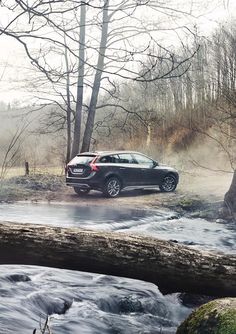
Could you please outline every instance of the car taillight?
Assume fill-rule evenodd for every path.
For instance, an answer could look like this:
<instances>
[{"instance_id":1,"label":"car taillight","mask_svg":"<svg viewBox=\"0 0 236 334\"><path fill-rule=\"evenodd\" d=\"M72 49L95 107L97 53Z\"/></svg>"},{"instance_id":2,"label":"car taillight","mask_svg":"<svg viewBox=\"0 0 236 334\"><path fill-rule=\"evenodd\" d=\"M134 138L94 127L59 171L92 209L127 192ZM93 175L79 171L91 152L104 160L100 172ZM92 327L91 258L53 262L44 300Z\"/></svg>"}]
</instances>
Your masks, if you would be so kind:
<instances>
[{"instance_id":1,"label":"car taillight","mask_svg":"<svg viewBox=\"0 0 236 334\"><path fill-rule=\"evenodd\" d=\"M93 163L90 163L90 166L92 171L97 171L95 172L99 171L99 167Z\"/></svg>"},{"instance_id":2,"label":"car taillight","mask_svg":"<svg viewBox=\"0 0 236 334\"><path fill-rule=\"evenodd\" d=\"M99 171L99 167L96 165L95 164L98 158L98 156L97 156L91 161L90 166L92 171L97 171L95 172Z\"/></svg>"}]
</instances>

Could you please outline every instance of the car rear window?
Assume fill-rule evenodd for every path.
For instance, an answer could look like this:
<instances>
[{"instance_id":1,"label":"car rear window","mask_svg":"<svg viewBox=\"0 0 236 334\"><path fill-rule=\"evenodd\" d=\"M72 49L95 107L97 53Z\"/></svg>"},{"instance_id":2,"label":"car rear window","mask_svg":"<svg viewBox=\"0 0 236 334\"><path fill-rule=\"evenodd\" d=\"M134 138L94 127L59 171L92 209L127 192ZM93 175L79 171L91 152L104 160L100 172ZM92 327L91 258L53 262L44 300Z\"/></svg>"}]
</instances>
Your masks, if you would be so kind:
<instances>
[{"instance_id":1,"label":"car rear window","mask_svg":"<svg viewBox=\"0 0 236 334\"><path fill-rule=\"evenodd\" d=\"M77 164L87 164L91 162L92 162L92 161L95 157L96 156L88 155L79 155L74 158L75 159Z\"/></svg>"}]
</instances>

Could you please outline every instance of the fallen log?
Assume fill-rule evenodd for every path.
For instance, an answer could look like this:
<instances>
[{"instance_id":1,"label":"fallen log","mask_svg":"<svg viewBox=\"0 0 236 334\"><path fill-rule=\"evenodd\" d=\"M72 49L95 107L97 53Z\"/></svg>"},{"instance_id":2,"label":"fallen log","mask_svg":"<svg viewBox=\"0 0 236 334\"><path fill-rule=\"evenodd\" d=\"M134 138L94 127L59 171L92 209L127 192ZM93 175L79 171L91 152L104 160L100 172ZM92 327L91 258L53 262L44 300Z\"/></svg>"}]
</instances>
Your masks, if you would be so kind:
<instances>
[{"instance_id":1,"label":"fallen log","mask_svg":"<svg viewBox=\"0 0 236 334\"><path fill-rule=\"evenodd\" d=\"M227 255L196 250L173 242L165 241L154 238L120 233L103 232L84 230L77 228L64 228L3 222L0 225L0 264L15 264L36 265L106 274L137 279L155 283L163 293L184 292L217 296L236 296L236 255Z\"/></svg>"}]
</instances>

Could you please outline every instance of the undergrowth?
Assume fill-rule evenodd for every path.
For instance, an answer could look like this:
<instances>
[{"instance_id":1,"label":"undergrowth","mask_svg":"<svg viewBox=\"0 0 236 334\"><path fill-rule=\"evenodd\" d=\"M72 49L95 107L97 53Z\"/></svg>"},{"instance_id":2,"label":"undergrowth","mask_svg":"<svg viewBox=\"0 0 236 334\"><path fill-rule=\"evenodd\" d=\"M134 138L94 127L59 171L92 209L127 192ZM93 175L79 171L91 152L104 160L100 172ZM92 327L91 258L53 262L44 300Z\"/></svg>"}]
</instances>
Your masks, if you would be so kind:
<instances>
[{"instance_id":1,"label":"undergrowth","mask_svg":"<svg viewBox=\"0 0 236 334\"><path fill-rule=\"evenodd\" d=\"M11 201L24 200L35 195L47 192L54 192L58 191L64 187L65 187L65 180L63 176L57 176L49 174L36 174L38 175L20 176L14 177L9 179L1 180L0 183L0 202L7 202Z\"/></svg>"}]
</instances>

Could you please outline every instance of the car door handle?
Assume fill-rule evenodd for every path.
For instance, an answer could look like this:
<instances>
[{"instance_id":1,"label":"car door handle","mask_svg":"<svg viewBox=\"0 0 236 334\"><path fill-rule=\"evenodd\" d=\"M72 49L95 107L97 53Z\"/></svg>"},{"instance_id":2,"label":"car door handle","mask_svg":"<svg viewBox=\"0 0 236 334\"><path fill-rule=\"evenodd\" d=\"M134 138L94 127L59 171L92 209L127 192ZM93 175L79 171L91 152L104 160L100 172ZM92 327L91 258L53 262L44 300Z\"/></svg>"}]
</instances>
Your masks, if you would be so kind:
<instances>
[{"instance_id":1,"label":"car door handle","mask_svg":"<svg viewBox=\"0 0 236 334\"><path fill-rule=\"evenodd\" d=\"M119 167L120 170L124 170L126 168L124 167Z\"/></svg>"}]
</instances>

